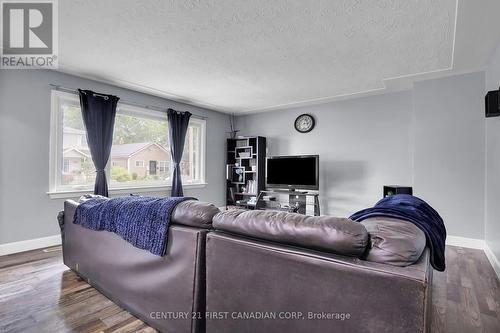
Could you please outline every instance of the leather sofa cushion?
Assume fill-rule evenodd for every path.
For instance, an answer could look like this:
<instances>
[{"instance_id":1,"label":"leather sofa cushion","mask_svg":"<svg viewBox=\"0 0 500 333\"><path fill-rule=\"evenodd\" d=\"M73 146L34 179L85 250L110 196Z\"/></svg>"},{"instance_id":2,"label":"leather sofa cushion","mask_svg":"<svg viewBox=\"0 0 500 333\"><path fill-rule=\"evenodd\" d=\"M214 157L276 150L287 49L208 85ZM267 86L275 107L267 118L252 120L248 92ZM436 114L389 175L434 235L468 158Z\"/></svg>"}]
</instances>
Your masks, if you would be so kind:
<instances>
[{"instance_id":1,"label":"leather sofa cushion","mask_svg":"<svg viewBox=\"0 0 500 333\"><path fill-rule=\"evenodd\" d=\"M327 216L316 217L284 212L256 210L252 211L238 210L231 210L217 213L212 221L215 229L246 236L296 246L349 256L360 257L365 251L368 241L368 234L363 224L344 218L338 218Z\"/></svg>"},{"instance_id":2,"label":"leather sofa cushion","mask_svg":"<svg viewBox=\"0 0 500 333\"><path fill-rule=\"evenodd\" d=\"M361 223L365 226L370 235L370 239L367 254L365 259L370 261L389 264L399 266L407 266L416 262L422 254L426 245L426 240L424 232L410 222L394 218L374 217L362 221Z\"/></svg>"},{"instance_id":3,"label":"leather sofa cushion","mask_svg":"<svg viewBox=\"0 0 500 333\"><path fill-rule=\"evenodd\" d=\"M209 203L193 200L188 200L182 202L178 204L172 213L171 220L172 223L177 224L190 226L204 228L210 228L212 225L212 220L215 215L221 211L214 205Z\"/></svg>"}]
</instances>

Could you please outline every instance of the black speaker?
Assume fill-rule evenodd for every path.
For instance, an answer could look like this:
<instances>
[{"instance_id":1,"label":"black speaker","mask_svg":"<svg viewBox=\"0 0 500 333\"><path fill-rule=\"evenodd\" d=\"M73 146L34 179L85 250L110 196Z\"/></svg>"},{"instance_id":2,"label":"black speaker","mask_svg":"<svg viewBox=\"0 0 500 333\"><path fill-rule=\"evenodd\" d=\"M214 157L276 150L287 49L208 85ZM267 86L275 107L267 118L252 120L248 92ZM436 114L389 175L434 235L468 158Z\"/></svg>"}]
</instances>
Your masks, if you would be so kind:
<instances>
[{"instance_id":1,"label":"black speaker","mask_svg":"<svg viewBox=\"0 0 500 333\"><path fill-rule=\"evenodd\" d=\"M384 186L383 187L383 197L386 197L391 195L400 194L406 194L413 195L413 191L412 187L395 185L386 185Z\"/></svg>"},{"instance_id":2,"label":"black speaker","mask_svg":"<svg viewBox=\"0 0 500 333\"><path fill-rule=\"evenodd\" d=\"M500 116L499 99L499 91L497 90L495 91L490 91L486 94L485 99L485 113L486 117L493 117Z\"/></svg>"}]
</instances>

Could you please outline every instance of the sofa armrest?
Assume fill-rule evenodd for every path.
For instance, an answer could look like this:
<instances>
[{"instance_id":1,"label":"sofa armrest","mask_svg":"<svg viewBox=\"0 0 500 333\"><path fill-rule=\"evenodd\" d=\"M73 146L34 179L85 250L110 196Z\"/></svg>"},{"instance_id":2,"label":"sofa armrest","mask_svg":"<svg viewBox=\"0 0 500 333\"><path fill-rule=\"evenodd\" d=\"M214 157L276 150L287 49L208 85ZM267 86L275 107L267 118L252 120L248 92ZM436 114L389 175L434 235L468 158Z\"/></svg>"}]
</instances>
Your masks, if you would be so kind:
<instances>
[{"instance_id":1,"label":"sofa armrest","mask_svg":"<svg viewBox=\"0 0 500 333\"><path fill-rule=\"evenodd\" d=\"M208 229L212 228L212 220L215 215L221 211L214 205L209 203L193 200L187 200L182 202L177 205L172 213L171 218L171 223L176 224L189 226Z\"/></svg>"},{"instance_id":2,"label":"sofa armrest","mask_svg":"<svg viewBox=\"0 0 500 333\"><path fill-rule=\"evenodd\" d=\"M64 203L64 224L66 225L73 222L75 211L76 213L76 208L78 207L79 203L73 200L66 200Z\"/></svg>"}]
</instances>

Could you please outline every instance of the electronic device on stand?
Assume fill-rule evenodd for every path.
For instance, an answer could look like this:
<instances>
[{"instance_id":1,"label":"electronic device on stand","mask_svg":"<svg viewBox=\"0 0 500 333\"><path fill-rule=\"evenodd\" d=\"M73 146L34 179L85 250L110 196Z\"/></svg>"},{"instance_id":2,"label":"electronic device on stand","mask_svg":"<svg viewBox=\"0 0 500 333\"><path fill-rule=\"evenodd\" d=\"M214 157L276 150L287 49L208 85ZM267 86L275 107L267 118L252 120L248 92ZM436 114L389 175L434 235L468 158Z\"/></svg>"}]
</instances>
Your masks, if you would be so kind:
<instances>
[{"instance_id":1,"label":"electronic device on stand","mask_svg":"<svg viewBox=\"0 0 500 333\"><path fill-rule=\"evenodd\" d=\"M267 158L266 175L266 190L260 191L255 204L255 209L277 210L317 216L320 216L319 192L319 155L302 155L300 156L276 156Z\"/></svg>"}]
</instances>

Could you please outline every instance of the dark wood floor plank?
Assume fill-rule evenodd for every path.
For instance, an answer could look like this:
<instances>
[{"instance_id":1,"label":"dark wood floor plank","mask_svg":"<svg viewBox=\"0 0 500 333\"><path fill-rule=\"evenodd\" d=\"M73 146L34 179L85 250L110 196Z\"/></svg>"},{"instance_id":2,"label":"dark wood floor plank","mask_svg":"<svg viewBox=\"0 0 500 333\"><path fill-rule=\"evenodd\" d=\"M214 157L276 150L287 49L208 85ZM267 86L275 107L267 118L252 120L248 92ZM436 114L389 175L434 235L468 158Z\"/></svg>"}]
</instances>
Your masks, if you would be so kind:
<instances>
[{"instance_id":1,"label":"dark wood floor plank","mask_svg":"<svg viewBox=\"0 0 500 333\"><path fill-rule=\"evenodd\" d=\"M461 332L466 333L465 328L463 324L463 316L458 308L458 304L452 301L448 301L446 311L445 327L441 329L442 331L452 333L454 332L459 333ZM431 332L437 331L438 328L431 326Z\"/></svg>"},{"instance_id":2,"label":"dark wood floor plank","mask_svg":"<svg viewBox=\"0 0 500 333\"><path fill-rule=\"evenodd\" d=\"M473 291L469 288L461 287L460 289L461 301L458 305L459 312L463 313L463 322L467 332L482 332L482 325L481 325L479 309Z\"/></svg>"},{"instance_id":3,"label":"dark wood floor plank","mask_svg":"<svg viewBox=\"0 0 500 333\"><path fill-rule=\"evenodd\" d=\"M498 317L491 316L483 314L481 314L481 321L483 325L483 332L486 333L498 333L499 331L498 321Z\"/></svg>"},{"instance_id":4,"label":"dark wood floor plank","mask_svg":"<svg viewBox=\"0 0 500 333\"><path fill-rule=\"evenodd\" d=\"M0 332L37 332L125 333L130 332L152 333L156 331L116 305L63 265L61 247L54 247L44 250L37 250L0 257ZM434 272L432 288L432 304L431 333L458 332L471 333L476 332L495 333L500 332L500 284L483 251L447 246L446 250L447 268L445 272Z\"/></svg>"}]
</instances>

